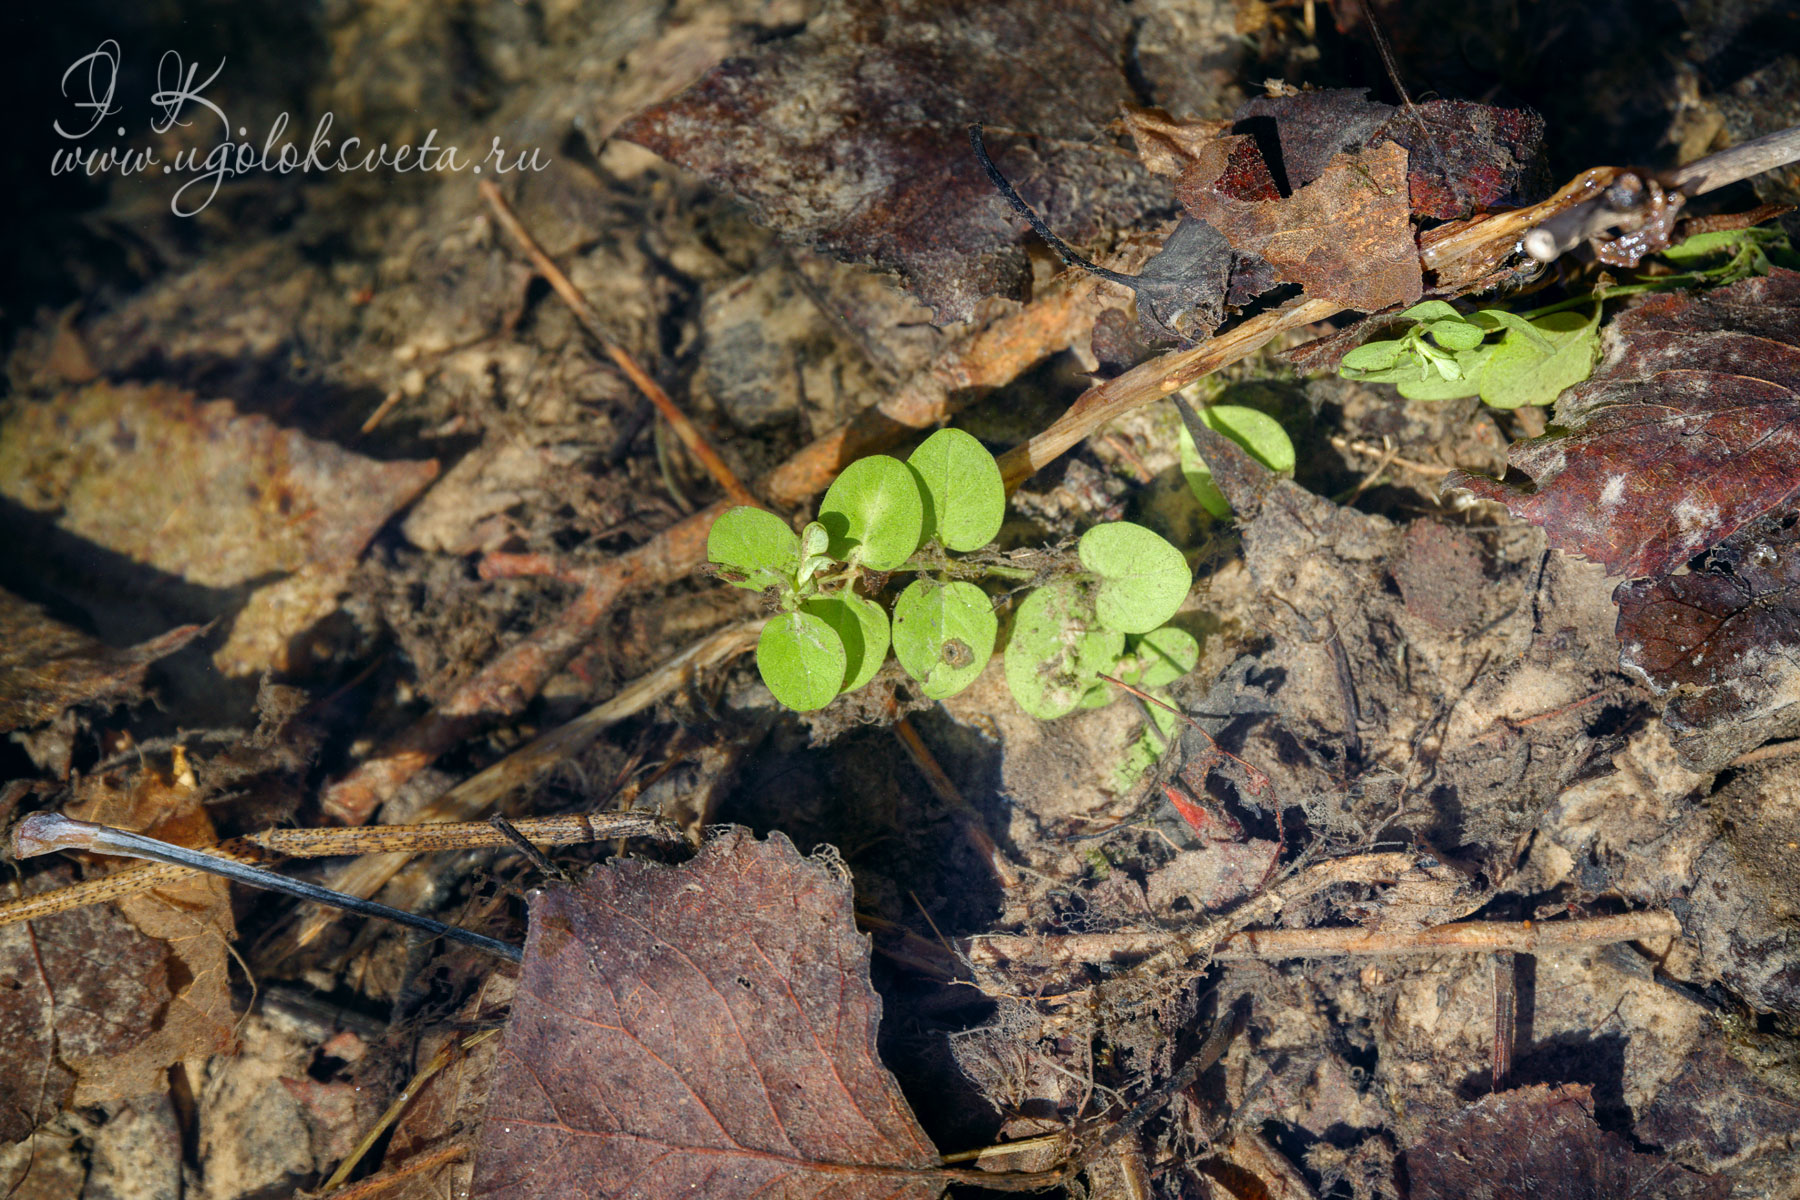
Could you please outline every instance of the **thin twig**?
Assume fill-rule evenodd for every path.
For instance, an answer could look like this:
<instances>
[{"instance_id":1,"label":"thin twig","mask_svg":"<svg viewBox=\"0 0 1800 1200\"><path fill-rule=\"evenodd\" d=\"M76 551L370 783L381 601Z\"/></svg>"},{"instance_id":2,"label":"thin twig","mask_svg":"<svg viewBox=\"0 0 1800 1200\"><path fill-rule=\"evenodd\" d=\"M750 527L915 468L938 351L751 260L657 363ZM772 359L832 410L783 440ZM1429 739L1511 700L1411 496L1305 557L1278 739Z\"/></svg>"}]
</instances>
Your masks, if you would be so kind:
<instances>
[{"instance_id":1,"label":"thin twig","mask_svg":"<svg viewBox=\"0 0 1800 1200\"><path fill-rule=\"evenodd\" d=\"M627 351L614 342L607 334L597 312L521 222L497 185L484 179L476 185L502 227L532 261L534 267L568 307L580 325L637 388L652 402L679 438L726 493L738 505L761 507L754 497L683 412Z\"/></svg>"},{"instance_id":2,"label":"thin twig","mask_svg":"<svg viewBox=\"0 0 1800 1200\"><path fill-rule=\"evenodd\" d=\"M902 716L894 722L895 734L936 795L950 808L967 838L1003 888L1011 889L1020 885L1019 877L986 830L979 816L928 749L909 720Z\"/></svg>"},{"instance_id":3,"label":"thin twig","mask_svg":"<svg viewBox=\"0 0 1800 1200\"><path fill-rule=\"evenodd\" d=\"M456 1141L419 1154L397 1167L372 1176L346 1188L326 1194L319 1200L367 1200L416 1175L460 1160L468 1155L470 1148L466 1142Z\"/></svg>"},{"instance_id":4,"label":"thin twig","mask_svg":"<svg viewBox=\"0 0 1800 1200\"><path fill-rule=\"evenodd\" d=\"M1209 957L1214 961L1275 960L1297 958L1401 956L1453 953L1541 953L1562 948L1679 936L1681 926L1673 915L1658 910L1555 922L1458 922L1416 930L1368 930L1360 928L1272 929L1242 930L1219 937ZM1042 969L1088 964L1113 965L1180 950L1192 936L1160 930L1041 937L991 934L959 939L959 946L976 966Z\"/></svg>"}]
</instances>

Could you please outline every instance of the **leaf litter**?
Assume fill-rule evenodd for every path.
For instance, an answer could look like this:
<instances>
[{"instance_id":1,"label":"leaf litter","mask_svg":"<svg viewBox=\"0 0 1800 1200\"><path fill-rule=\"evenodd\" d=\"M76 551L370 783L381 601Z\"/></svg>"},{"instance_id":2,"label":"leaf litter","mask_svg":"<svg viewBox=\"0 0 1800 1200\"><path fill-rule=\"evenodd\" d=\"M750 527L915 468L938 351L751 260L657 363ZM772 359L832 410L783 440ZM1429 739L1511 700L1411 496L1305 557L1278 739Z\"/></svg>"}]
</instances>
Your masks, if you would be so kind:
<instances>
[{"instance_id":1,"label":"leaf litter","mask_svg":"<svg viewBox=\"0 0 1800 1200\"><path fill-rule=\"evenodd\" d=\"M1795 1009L1792 914L1781 872L1791 774L1768 762L1716 780L1679 764L1658 706L1620 670L1601 570L1548 555L1535 532L1433 507L1443 469L1486 464L1531 421L1444 403L1432 412L1338 380L1241 386L1229 398L1267 411L1295 435L1297 486L1243 475L1241 532L1164 501L1183 492L1169 413L1120 423L1020 494L1021 537L1075 536L1096 514L1188 529L1205 596L1179 615L1203 658L1177 692L1209 730L1276 780L1261 796L1219 774L1197 734L1180 748L1209 817L1198 838L1161 791L1175 763L1121 789L1111 768L1143 720L1124 705L1028 723L989 685L914 718L969 807L959 816L874 729L806 749L742 672L716 668L514 795L519 806L659 805L701 783L720 816L844 846L862 908L880 922L880 994L895 1019L881 1049L942 1146L1104 1124L1175 1075L1211 1011L1251 994L1254 1014L1222 1066L1088 1172L1090 1195L1128 1194L1140 1152L1155 1194L1190 1189L1392 1195L1395 1153L1466 1107L1492 1053L1495 970L1485 956L1425 962L1220 963L1198 981L1089 990L1116 969L1075 959L1069 983L1098 1006L1053 1011L1006 996L1000 1021L927 981L950 969L919 909L957 938L995 928L1046 940L1203 922L1258 891L1271 853L1351 853L1369 837L1407 838L1420 858L1395 878L1336 883L1273 919L1290 928L1436 924L1497 893L1541 922L1623 903L1680 912L1688 936L1639 951L1542 955L1523 1066L1595 1086L1592 1122L1612 1136L1646 1113L1691 1110L1694 1056L1727 1045L1779 1085L1777 1024ZM885 262L943 301L937 315L1006 311L983 296L1044 297L1026 236L961 152L963 122L986 119L999 162L1058 229L1131 265L1176 228L1139 276L1138 310L1193 311L1176 335L1200 337L1277 286L1276 264L1178 208L1170 185L1112 141L1118 101L1181 112L1157 134L1173 171L1221 137L1238 138L1223 190L1258 250L1319 226L1292 204L1328 170L1345 199L1376 161L1388 239L1537 189L1534 116L1442 101L1401 109L1305 90L1245 106L1191 84L1225 53L1317 51L1292 8L1192 5L1086 10L1091 47L1058 20L952 27L979 51L937 63L871 7L701 6L635 22L546 8L533 32L409 11L396 34L354 11L331 16L332 93L371 117L456 106L586 142L513 198L582 288L617 312L621 339L733 454L764 465L927 362L938 390L1012 378L978 357L933 359L947 342L914 306L869 301L875 279L779 245L715 192L604 135L644 102L664 113L735 89L786 117L803 96L830 110L756 161L761 177L728 178L748 125L727 107L686 152L727 165L701 171L774 225L851 260ZM267 722L272 748L174 712L45 709L89 798L179 791L168 739L184 744L222 834L314 812L317 787L362 763L396 763L368 803L395 819L625 685L708 629L755 614L755 596L657 576L630 585L622 619L538 637L583 569L655 542L711 485L635 416L636 396L577 346L568 322L456 189L327 207L327 183L289 228L239 212L241 248L169 260L146 283L56 322L53 360L17 364L36 404L104 377L113 416L156 407L153 388L232 401L240 451L271 432L346 451L320 499L381 498L299 559L361 560L353 577L326 571L302 617L236 665L277 668L309 718ZM173 1068L177 1097L136 1097L53 1118L6 1163L40 1162L27 1185L108 1195L102 1166L135 1112L164 1113L174 1184L223 1198L300 1186L405 1082L452 1022L494 1023L509 982L373 929L254 959L260 984L303 991L313 1017L270 1016L268 993L239 1029L246 1051ZM407 1197L444 1193L441 1174L387 1175L463 1154L485 1090L474 1068L446 1100L403 1120L375 1182ZM512 647L550 663L498 706L458 709L449 741L404 741L412 717ZM1635 1157L1775 1181L1785 1142L1748 1129L1738 1158L1717 1133L1639 1133ZM964 418L995 448L1077 391L1075 350ZM464 855L401 877L411 902L501 922L507 900ZM1713 549L1711 572L1756 597L1725 631L1779 625L1783 596L1748 558L1777 505ZM999 37L1053 43L1030 61L1075 102L1042 118L976 86L1019 69L982 55ZM217 614L268 578L204 582L194 560L157 571L223 606L157 614L99 641L120 648ZM465 453L459 488L433 487L431 519L383 531L418 463ZM1032 874L1023 888L995 888L956 834L972 813ZM946 165L865 143L844 119L873 89L889 136L939 138ZM36 1121L73 1092L74 1076L39 1037L18 1044L50 1091L17 1109ZM1290 285L1337 297L1344 269L1307 251L1282 269ZM894 163L918 188L887 211L834 184L875 180ZM36 528L149 562L143 542L123 551L10 491ZM60 770L0 795L7 810L74 800ZM991 1051L980 1089L943 1064L950 1032ZM1764 1031L1712 1017L1668 978L1766 1015ZM724 895L709 931L741 956L739 896ZM781 213L784 171L830 211ZM1289 78L1331 78L1336 67L1294 52ZM672 93L723 54L734 59L685 101ZM506 555L546 560L557 574L501 575ZM1554 76L1600 122L1585 73ZM253 935L280 925L266 903L238 909ZM358 1020L366 1043L353 1070L338 1022ZM1670 688L1665 713L1714 686L1695 679ZM697 867L603 867L634 882ZM147 941L176 979L190 968L169 942ZM1786 1092L1746 1088L1766 1125ZM824 973L860 1004L872 995L862 978ZM152 469L115 493L133 497L166 484ZM331 413L265 397L269 379ZM843 898L832 939L853 940ZM900 238L878 222L921 214ZM179 1088L205 1082L192 1116Z\"/></svg>"}]
</instances>

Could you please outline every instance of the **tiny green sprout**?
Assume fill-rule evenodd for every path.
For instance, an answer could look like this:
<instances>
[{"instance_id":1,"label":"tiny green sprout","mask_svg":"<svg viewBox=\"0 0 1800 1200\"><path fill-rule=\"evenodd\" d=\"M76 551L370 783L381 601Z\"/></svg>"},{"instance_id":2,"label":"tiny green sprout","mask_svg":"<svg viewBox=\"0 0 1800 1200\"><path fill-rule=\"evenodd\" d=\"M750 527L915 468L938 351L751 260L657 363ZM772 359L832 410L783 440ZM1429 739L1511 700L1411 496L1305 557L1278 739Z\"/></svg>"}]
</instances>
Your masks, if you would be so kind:
<instances>
[{"instance_id":1,"label":"tiny green sprout","mask_svg":"<svg viewBox=\"0 0 1800 1200\"><path fill-rule=\"evenodd\" d=\"M1367 342L1347 353L1340 362L1340 375L1351 380L1394 383L1402 396L1417 401L1437 401L1476 396L1497 409L1551 404L1563 390L1589 377L1598 351L1598 305L1590 318L1566 312L1542 313L1530 319L1499 309L1480 310L1465 317L1443 301L1428 301L1399 314L1415 323L1398 338Z\"/></svg>"},{"instance_id":2,"label":"tiny green sprout","mask_svg":"<svg viewBox=\"0 0 1800 1200\"><path fill-rule=\"evenodd\" d=\"M1209 405L1197 408L1199 417L1210 428L1235 442L1266 467L1279 473L1292 472L1296 459L1293 444L1280 424L1272 417L1255 409L1233 405ZM1181 469L1190 489L1206 511L1216 518L1225 519L1231 515L1230 506L1213 481L1212 474L1184 425L1179 430Z\"/></svg>"},{"instance_id":3,"label":"tiny green sprout","mask_svg":"<svg viewBox=\"0 0 1800 1200\"><path fill-rule=\"evenodd\" d=\"M889 571L902 565L920 545L923 524L924 504L917 478L905 463L886 455L874 455L852 462L829 487L819 509L819 521L829 533L829 555L841 561L856 562L873 571Z\"/></svg>"},{"instance_id":4,"label":"tiny green sprout","mask_svg":"<svg viewBox=\"0 0 1800 1200\"><path fill-rule=\"evenodd\" d=\"M924 500L923 539L935 537L946 549L961 552L974 551L994 540L1005 517L1005 488L996 459L971 434L947 427L931 434L906 461L914 473Z\"/></svg>"},{"instance_id":5,"label":"tiny green sprout","mask_svg":"<svg viewBox=\"0 0 1800 1200\"><path fill-rule=\"evenodd\" d=\"M1176 627L1165 626L1128 640L1128 658L1121 666L1120 678L1125 682L1148 690L1164 686L1193 670L1199 659L1199 643L1190 633Z\"/></svg>"},{"instance_id":6,"label":"tiny green sprout","mask_svg":"<svg viewBox=\"0 0 1800 1200\"><path fill-rule=\"evenodd\" d=\"M815 521L807 524L800 535L799 564L795 579L798 589L805 590L817 574L835 562L828 552L829 535L824 526Z\"/></svg>"}]
</instances>

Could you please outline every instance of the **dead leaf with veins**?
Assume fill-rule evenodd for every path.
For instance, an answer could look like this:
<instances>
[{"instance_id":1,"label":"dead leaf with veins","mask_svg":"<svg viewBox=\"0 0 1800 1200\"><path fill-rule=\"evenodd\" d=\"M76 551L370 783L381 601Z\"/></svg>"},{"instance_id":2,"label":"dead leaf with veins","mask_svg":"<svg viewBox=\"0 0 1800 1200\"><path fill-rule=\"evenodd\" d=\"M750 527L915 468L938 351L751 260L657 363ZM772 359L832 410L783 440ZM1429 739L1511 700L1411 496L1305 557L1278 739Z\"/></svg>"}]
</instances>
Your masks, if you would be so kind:
<instances>
[{"instance_id":1,"label":"dead leaf with veins","mask_svg":"<svg viewBox=\"0 0 1800 1200\"><path fill-rule=\"evenodd\" d=\"M683 867L614 859L577 889L551 888L534 896L524 964L477 1153L474 1193L485 1200L549 1197L736 1197L933 1198L942 1188L935 1150L875 1052L881 1004L868 979L869 944L853 925L851 882L832 862L805 858L778 832L764 842L738 828L709 842Z\"/></svg>"}]
</instances>

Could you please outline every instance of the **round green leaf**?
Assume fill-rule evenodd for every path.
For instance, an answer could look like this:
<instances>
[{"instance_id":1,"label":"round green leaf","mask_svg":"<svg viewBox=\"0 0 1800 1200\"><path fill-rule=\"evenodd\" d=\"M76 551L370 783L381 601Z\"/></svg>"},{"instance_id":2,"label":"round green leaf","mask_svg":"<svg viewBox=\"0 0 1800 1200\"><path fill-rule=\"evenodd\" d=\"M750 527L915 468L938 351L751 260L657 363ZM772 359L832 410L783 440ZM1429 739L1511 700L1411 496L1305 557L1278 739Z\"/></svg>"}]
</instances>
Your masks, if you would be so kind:
<instances>
[{"instance_id":1,"label":"round green leaf","mask_svg":"<svg viewBox=\"0 0 1800 1200\"><path fill-rule=\"evenodd\" d=\"M818 518L830 535L830 554L835 558L848 561L854 552L868 568L884 572L900 566L920 544L923 519L923 502L917 481L905 463L886 455L873 455L850 464L831 485L822 501Z\"/></svg>"},{"instance_id":2,"label":"round green leaf","mask_svg":"<svg viewBox=\"0 0 1800 1200\"><path fill-rule=\"evenodd\" d=\"M1198 415L1207 426L1236 442L1267 468L1278 472L1292 471L1295 464L1295 449L1279 422L1258 410L1234 405L1216 405L1198 410ZM1204 508L1216 518L1230 517L1230 507L1213 482L1211 472L1184 426L1180 432L1180 448L1183 473L1191 489Z\"/></svg>"},{"instance_id":3,"label":"round green leaf","mask_svg":"<svg viewBox=\"0 0 1800 1200\"><path fill-rule=\"evenodd\" d=\"M818 616L803 612L789 612L771 619L758 639L757 658L759 673L777 700L790 709L805 712L822 708L838 695L845 677L847 659L844 645L830 625Z\"/></svg>"},{"instance_id":4,"label":"round green leaf","mask_svg":"<svg viewBox=\"0 0 1800 1200\"><path fill-rule=\"evenodd\" d=\"M800 558L800 540L782 519L765 510L744 506L729 509L715 520L708 534L707 551L709 561L720 567L720 576L736 586L758 591L773 586L792 586Z\"/></svg>"},{"instance_id":5,"label":"round green leaf","mask_svg":"<svg viewBox=\"0 0 1800 1200\"><path fill-rule=\"evenodd\" d=\"M1133 640L1132 653L1136 660L1136 670L1125 677L1125 681L1146 689L1163 686L1193 670L1199 659L1199 643L1190 633L1176 627L1164 626L1153 630Z\"/></svg>"},{"instance_id":6,"label":"round green leaf","mask_svg":"<svg viewBox=\"0 0 1800 1200\"><path fill-rule=\"evenodd\" d=\"M923 539L935 535L948 550L971 551L988 544L998 532L1004 518L1005 490L997 462L976 438L960 430L947 428L935 432L906 460L917 479L924 503Z\"/></svg>"},{"instance_id":7,"label":"round green leaf","mask_svg":"<svg viewBox=\"0 0 1800 1200\"><path fill-rule=\"evenodd\" d=\"M889 648L889 623L886 613L877 603L852 593L809 600L800 606L802 612L823 620L839 638L844 648L846 663L840 692L850 692L865 686L880 668Z\"/></svg>"},{"instance_id":8,"label":"round green leaf","mask_svg":"<svg viewBox=\"0 0 1800 1200\"><path fill-rule=\"evenodd\" d=\"M1093 527L1081 537L1077 550L1082 564L1101 578L1093 599L1100 624L1125 633L1145 633L1163 624L1175 613L1187 594L1194 578L1180 551L1151 530L1129 522L1114 522Z\"/></svg>"},{"instance_id":9,"label":"round green leaf","mask_svg":"<svg viewBox=\"0 0 1800 1200\"><path fill-rule=\"evenodd\" d=\"M992 655L999 625L990 600L975 584L959 581L944 584L921 578L908 586L895 603L893 642L896 657L906 671L922 683L922 692L931 699L943 699L962 691L978 677Z\"/></svg>"},{"instance_id":10,"label":"round green leaf","mask_svg":"<svg viewBox=\"0 0 1800 1200\"><path fill-rule=\"evenodd\" d=\"M1423 378L1401 380L1396 385L1400 395L1408 399L1420 401L1440 401L1476 395L1480 391L1482 374L1495 348L1495 344L1485 343L1475 349L1457 354L1460 378L1451 379L1434 372Z\"/></svg>"},{"instance_id":11,"label":"round green leaf","mask_svg":"<svg viewBox=\"0 0 1800 1200\"><path fill-rule=\"evenodd\" d=\"M1399 359L1404 346L1403 341L1396 339L1365 342L1346 353L1340 361L1340 369L1361 370L1383 370L1393 367Z\"/></svg>"},{"instance_id":12,"label":"round green leaf","mask_svg":"<svg viewBox=\"0 0 1800 1200\"><path fill-rule=\"evenodd\" d=\"M1480 382L1480 394L1484 402L1498 408L1515 408L1525 405L1548 405L1554 403L1563 390L1588 379L1599 351L1598 310L1592 317L1576 312L1550 314L1530 324L1535 341L1527 339L1521 332L1509 329L1490 355Z\"/></svg>"},{"instance_id":13,"label":"round green leaf","mask_svg":"<svg viewBox=\"0 0 1800 1200\"><path fill-rule=\"evenodd\" d=\"M1460 315L1454 307L1447 302L1440 300L1427 300L1411 307L1398 314L1402 318L1417 321L1422 321L1452 318L1460 319Z\"/></svg>"},{"instance_id":14,"label":"round green leaf","mask_svg":"<svg viewBox=\"0 0 1800 1200\"><path fill-rule=\"evenodd\" d=\"M1023 711L1042 719L1055 719L1078 707L1097 673L1113 667L1123 650L1124 634L1099 626L1092 601L1081 583L1065 581L1034 590L1020 606L1003 660L1008 686Z\"/></svg>"},{"instance_id":15,"label":"round green leaf","mask_svg":"<svg viewBox=\"0 0 1800 1200\"><path fill-rule=\"evenodd\" d=\"M1455 320L1447 319L1432 322L1429 327L1430 336L1443 348L1453 351L1470 350L1481 344L1486 335L1486 330L1459 317Z\"/></svg>"}]
</instances>

